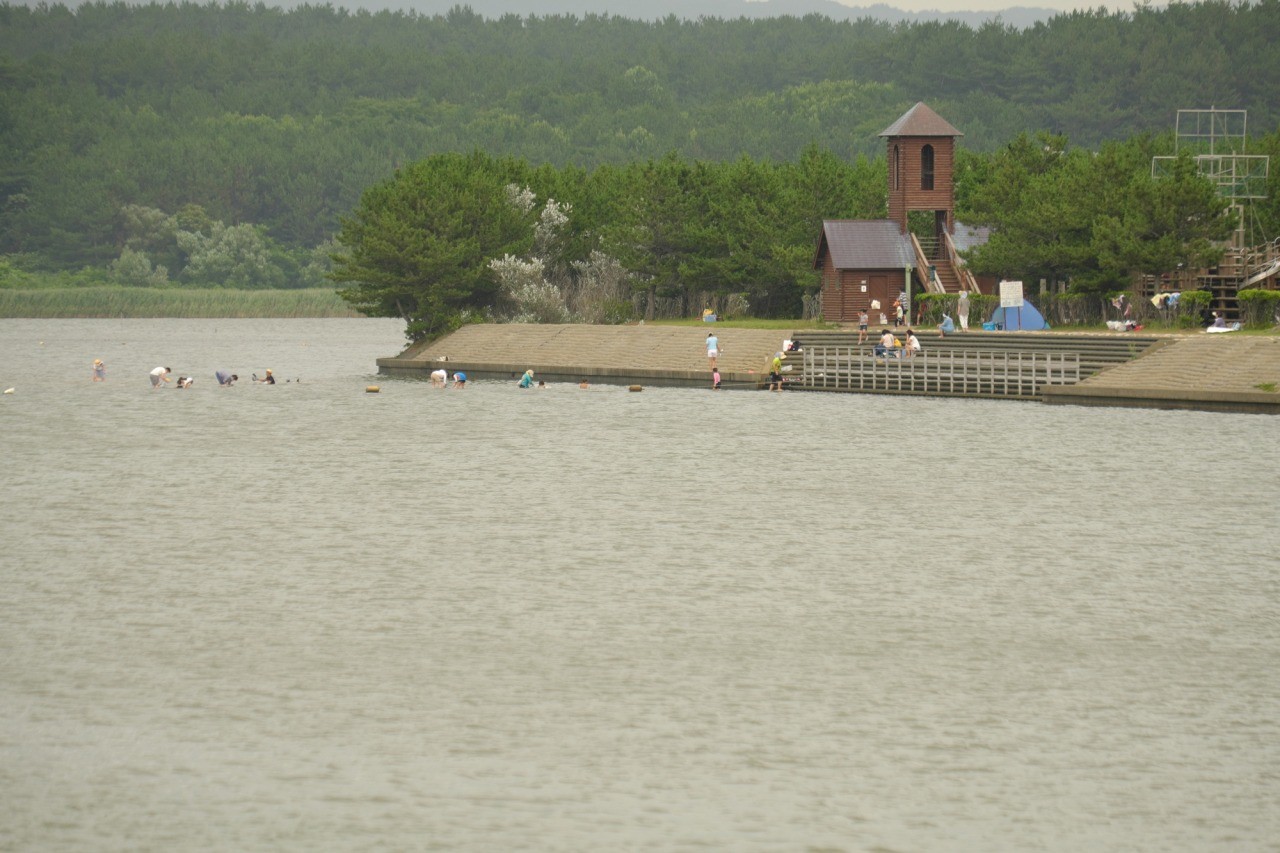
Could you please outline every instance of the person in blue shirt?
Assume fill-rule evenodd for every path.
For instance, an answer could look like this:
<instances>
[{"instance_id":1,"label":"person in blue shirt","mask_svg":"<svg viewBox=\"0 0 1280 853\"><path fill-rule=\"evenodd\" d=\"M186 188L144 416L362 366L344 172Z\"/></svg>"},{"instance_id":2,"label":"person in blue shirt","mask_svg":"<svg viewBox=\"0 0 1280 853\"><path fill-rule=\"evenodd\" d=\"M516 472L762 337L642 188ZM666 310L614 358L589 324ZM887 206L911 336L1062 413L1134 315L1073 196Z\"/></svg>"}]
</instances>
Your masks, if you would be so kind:
<instances>
[{"instance_id":1,"label":"person in blue shirt","mask_svg":"<svg viewBox=\"0 0 1280 853\"><path fill-rule=\"evenodd\" d=\"M717 366L717 362L719 351L719 346L718 339L714 333L708 333L706 341L707 355L709 359L711 369L715 370Z\"/></svg>"},{"instance_id":2,"label":"person in blue shirt","mask_svg":"<svg viewBox=\"0 0 1280 853\"><path fill-rule=\"evenodd\" d=\"M454 387L458 389L464 388L468 377L464 372L456 372L454 375Z\"/></svg>"},{"instance_id":3,"label":"person in blue shirt","mask_svg":"<svg viewBox=\"0 0 1280 853\"><path fill-rule=\"evenodd\" d=\"M531 369L527 369L518 384L518 387L523 388L529 388L533 386L534 371Z\"/></svg>"},{"instance_id":4,"label":"person in blue shirt","mask_svg":"<svg viewBox=\"0 0 1280 853\"><path fill-rule=\"evenodd\" d=\"M942 322L938 327L942 336L956 332L955 331L955 326L951 317L944 313Z\"/></svg>"}]
</instances>

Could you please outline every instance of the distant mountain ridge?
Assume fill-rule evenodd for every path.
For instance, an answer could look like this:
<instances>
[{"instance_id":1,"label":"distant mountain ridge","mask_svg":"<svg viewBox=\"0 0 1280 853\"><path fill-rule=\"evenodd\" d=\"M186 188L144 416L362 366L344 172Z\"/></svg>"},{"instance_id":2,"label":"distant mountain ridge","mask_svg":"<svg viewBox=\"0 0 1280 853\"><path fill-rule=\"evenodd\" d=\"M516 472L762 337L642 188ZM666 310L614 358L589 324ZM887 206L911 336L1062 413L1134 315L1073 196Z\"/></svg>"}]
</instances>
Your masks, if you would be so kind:
<instances>
[{"instance_id":1,"label":"distant mountain ridge","mask_svg":"<svg viewBox=\"0 0 1280 853\"><path fill-rule=\"evenodd\" d=\"M1060 10L1041 7L1014 7L1002 10L945 12L937 10L907 11L882 3L865 6L848 6L833 0L329 0L332 6L353 11L412 11L426 16L444 15L456 7L468 7L483 18L496 19L512 14L523 17L610 15L615 17L651 21L673 16L680 19L695 20L702 17L728 19L746 18L753 19L786 16L802 17L814 14L840 21L867 19L896 23L956 20L975 29L990 21L1025 29L1060 14ZM323 5L322 0L269 0L263 4L269 7L291 8L304 4ZM84 0L64 0L48 4L76 8ZM154 0L125 0L131 5L146 5ZM15 5L35 6L39 0L23 0Z\"/></svg>"},{"instance_id":2,"label":"distant mountain ridge","mask_svg":"<svg viewBox=\"0 0 1280 853\"><path fill-rule=\"evenodd\" d=\"M375 0L360 4L368 7L413 9L426 14L445 13L454 6L465 5L486 18L497 18L509 13L525 16L608 14L619 17L655 21L670 15L685 19L712 17L728 19L820 15L836 20L855 20L867 18L895 23L946 20L954 20L976 28L988 21L995 20L1022 29L1059 14L1059 10L1048 8L1018 7L997 11L969 11L947 12L932 10L913 12L878 3L867 6L848 6L833 0L470 0L464 3L457 0L420 0L405 2Z\"/></svg>"}]
</instances>

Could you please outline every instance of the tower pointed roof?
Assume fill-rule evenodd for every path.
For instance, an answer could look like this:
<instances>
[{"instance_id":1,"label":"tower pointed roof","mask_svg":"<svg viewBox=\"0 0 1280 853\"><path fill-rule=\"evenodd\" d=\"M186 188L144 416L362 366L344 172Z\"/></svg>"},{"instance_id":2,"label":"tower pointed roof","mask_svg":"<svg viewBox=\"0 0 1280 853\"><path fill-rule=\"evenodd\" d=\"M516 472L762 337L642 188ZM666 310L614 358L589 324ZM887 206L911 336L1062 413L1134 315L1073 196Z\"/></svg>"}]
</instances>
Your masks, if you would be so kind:
<instances>
[{"instance_id":1,"label":"tower pointed roof","mask_svg":"<svg viewBox=\"0 0 1280 853\"><path fill-rule=\"evenodd\" d=\"M960 137L964 135L922 102L917 103L878 135L882 137Z\"/></svg>"}]
</instances>

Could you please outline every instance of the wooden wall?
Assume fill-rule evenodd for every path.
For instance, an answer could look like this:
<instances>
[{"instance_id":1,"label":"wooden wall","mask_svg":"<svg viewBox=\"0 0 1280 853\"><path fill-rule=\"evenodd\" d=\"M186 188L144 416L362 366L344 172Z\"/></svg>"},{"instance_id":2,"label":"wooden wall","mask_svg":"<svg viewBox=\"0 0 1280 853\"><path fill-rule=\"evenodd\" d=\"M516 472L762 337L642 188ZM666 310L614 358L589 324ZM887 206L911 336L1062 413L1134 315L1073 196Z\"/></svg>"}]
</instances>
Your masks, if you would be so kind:
<instances>
[{"instance_id":1,"label":"wooden wall","mask_svg":"<svg viewBox=\"0 0 1280 853\"><path fill-rule=\"evenodd\" d=\"M908 212L920 210L929 211L945 211L948 231L954 230L954 165L955 139L948 137L892 137L888 139L887 155L890 166L888 204L888 218L898 223L905 234ZM922 153L925 145L932 145L934 152L934 182L932 190L921 189ZM898 149L898 180L895 185L893 170L895 145Z\"/></svg>"},{"instance_id":2,"label":"wooden wall","mask_svg":"<svg viewBox=\"0 0 1280 853\"><path fill-rule=\"evenodd\" d=\"M860 310L867 310L871 327L880 327L880 314L884 312L889 326L893 321L893 303L905 287L905 275L902 269L853 270L839 270L832 268L827 255L822 269L823 321L856 324ZM871 309L871 301L879 301L881 308ZM861 290L864 279L867 284L866 291Z\"/></svg>"}]
</instances>

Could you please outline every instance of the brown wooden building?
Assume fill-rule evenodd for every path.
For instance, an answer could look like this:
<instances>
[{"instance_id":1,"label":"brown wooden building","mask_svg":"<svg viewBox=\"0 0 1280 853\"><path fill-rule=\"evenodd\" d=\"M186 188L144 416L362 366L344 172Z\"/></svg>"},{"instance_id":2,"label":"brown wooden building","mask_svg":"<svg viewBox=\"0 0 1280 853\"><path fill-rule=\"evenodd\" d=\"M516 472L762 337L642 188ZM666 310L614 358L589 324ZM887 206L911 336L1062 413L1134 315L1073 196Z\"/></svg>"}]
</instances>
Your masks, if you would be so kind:
<instances>
[{"instance_id":1,"label":"brown wooden building","mask_svg":"<svg viewBox=\"0 0 1280 853\"><path fill-rule=\"evenodd\" d=\"M894 301L907 290L915 261L910 243L892 220L825 220L813 266L822 272L823 319L830 322L856 322L860 311L867 310L872 324L879 324L881 311L892 323Z\"/></svg>"},{"instance_id":2,"label":"brown wooden building","mask_svg":"<svg viewBox=\"0 0 1280 853\"><path fill-rule=\"evenodd\" d=\"M892 304L901 292L908 294L905 307L909 319L911 295L923 292L954 293L962 290L990 293L995 280L977 280L967 270L958 252L987 241L986 229L958 228L954 218L954 172L956 139L964 135L924 104L919 102L879 134L886 139L888 171L888 220L825 220L813 264L821 273L823 318L831 322L854 322L860 310L869 310L871 323L878 323L880 309L892 320ZM932 213L932 224L913 233L909 226L912 212ZM870 307L878 300L882 309Z\"/></svg>"}]
</instances>

